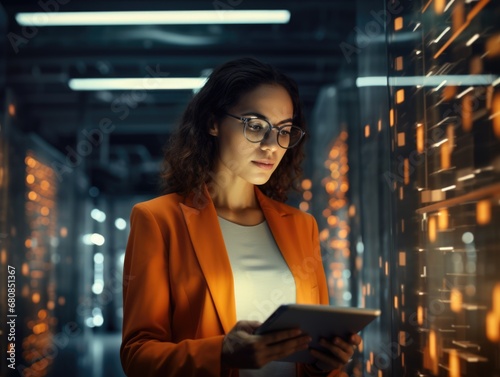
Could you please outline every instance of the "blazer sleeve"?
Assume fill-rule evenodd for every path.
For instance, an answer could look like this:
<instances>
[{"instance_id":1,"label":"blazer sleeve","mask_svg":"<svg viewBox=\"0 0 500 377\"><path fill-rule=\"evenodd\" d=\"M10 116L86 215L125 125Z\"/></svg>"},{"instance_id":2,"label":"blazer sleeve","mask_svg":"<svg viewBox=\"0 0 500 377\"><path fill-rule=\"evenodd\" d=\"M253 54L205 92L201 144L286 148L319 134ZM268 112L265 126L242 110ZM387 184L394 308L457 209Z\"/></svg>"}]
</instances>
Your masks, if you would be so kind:
<instances>
[{"instance_id":1,"label":"blazer sleeve","mask_svg":"<svg viewBox=\"0 0 500 377\"><path fill-rule=\"evenodd\" d=\"M131 227L126 250L123 278L123 305L124 311L122 341L120 352L121 363L127 377L160 376L199 377L221 375L221 365L220 360L222 347L223 335L200 339L188 339L177 342L172 342L172 306L169 286L168 243L161 231L158 222L147 207L139 204L132 209L130 220Z\"/></svg>"}]
</instances>

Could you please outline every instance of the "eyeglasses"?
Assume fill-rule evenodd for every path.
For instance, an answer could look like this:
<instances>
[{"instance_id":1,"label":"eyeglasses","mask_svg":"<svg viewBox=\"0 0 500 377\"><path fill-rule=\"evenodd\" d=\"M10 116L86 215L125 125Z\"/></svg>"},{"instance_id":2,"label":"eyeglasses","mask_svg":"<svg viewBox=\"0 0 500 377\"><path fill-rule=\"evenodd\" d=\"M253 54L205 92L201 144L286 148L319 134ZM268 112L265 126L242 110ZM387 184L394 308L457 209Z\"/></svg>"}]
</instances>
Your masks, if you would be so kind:
<instances>
[{"instance_id":1,"label":"eyeglasses","mask_svg":"<svg viewBox=\"0 0 500 377\"><path fill-rule=\"evenodd\" d=\"M305 132L300 127L288 124L278 127L274 126L266 119L256 116L239 117L228 113L224 114L241 121L244 125L243 132L247 140L253 143L257 143L262 141L267 138L273 128L277 130L277 142L279 146L285 149L289 149L297 146L305 134Z\"/></svg>"}]
</instances>

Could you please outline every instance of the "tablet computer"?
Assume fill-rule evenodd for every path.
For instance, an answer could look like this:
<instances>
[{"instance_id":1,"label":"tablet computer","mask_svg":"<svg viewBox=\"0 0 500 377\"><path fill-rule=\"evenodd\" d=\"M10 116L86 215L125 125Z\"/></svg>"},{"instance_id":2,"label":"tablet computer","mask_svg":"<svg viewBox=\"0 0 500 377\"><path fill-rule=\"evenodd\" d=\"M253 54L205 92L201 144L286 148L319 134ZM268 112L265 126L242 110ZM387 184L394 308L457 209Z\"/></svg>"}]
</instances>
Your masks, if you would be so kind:
<instances>
[{"instance_id":1,"label":"tablet computer","mask_svg":"<svg viewBox=\"0 0 500 377\"><path fill-rule=\"evenodd\" d=\"M336 336L347 339L353 334L357 333L380 315L380 310L360 308L336 307L325 305L316 305L291 304L287 305L281 305L261 326L256 329L255 334L263 334L274 331L295 328L299 328L304 332L311 336L312 340L309 346L320 350L324 349L319 343L320 338L331 339ZM311 356L309 350L306 349L295 353L281 360L282 361L311 363L315 361L315 357Z\"/></svg>"}]
</instances>

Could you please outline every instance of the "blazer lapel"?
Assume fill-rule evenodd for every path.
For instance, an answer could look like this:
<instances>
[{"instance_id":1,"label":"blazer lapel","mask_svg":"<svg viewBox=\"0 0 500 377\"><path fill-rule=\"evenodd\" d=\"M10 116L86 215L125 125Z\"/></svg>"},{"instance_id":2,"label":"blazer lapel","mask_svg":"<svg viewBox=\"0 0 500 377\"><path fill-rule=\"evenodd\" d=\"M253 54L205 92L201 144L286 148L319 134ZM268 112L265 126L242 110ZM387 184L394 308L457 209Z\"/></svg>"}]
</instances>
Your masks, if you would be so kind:
<instances>
[{"instance_id":1,"label":"blazer lapel","mask_svg":"<svg viewBox=\"0 0 500 377\"><path fill-rule=\"evenodd\" d=\"M204 191L201 195L192 195L185 204L180 203L192 243L205 278L212 298L221 323L225 333L229 332L236 322L236 315L233 276L223 237L218 222L216 210L210 197L206 186Z\"/></svg>"}]
</instances>

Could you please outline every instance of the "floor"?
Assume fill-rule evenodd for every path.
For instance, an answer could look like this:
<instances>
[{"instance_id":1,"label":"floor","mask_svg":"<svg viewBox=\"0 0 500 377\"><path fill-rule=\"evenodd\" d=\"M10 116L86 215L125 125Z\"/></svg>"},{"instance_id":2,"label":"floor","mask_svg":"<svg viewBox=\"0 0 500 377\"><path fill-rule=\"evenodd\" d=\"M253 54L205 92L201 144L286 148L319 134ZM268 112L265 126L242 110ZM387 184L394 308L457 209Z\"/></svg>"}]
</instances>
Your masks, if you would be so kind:
<instances>
[{"instance_id":1,"label":"floor","mask_svg":"<svg viewBox=\"0 0 500 377\"><path fill-rule=\"evenodd\" d=\"M64 376L83 377L125 377L120 363L119 354L119 349L121 341L121 333L105 333L103 334L93 334L78 338L73 339L65 348L60 351L54 361L48 377L60 377Z\"/></svg>"}]
</instances>

